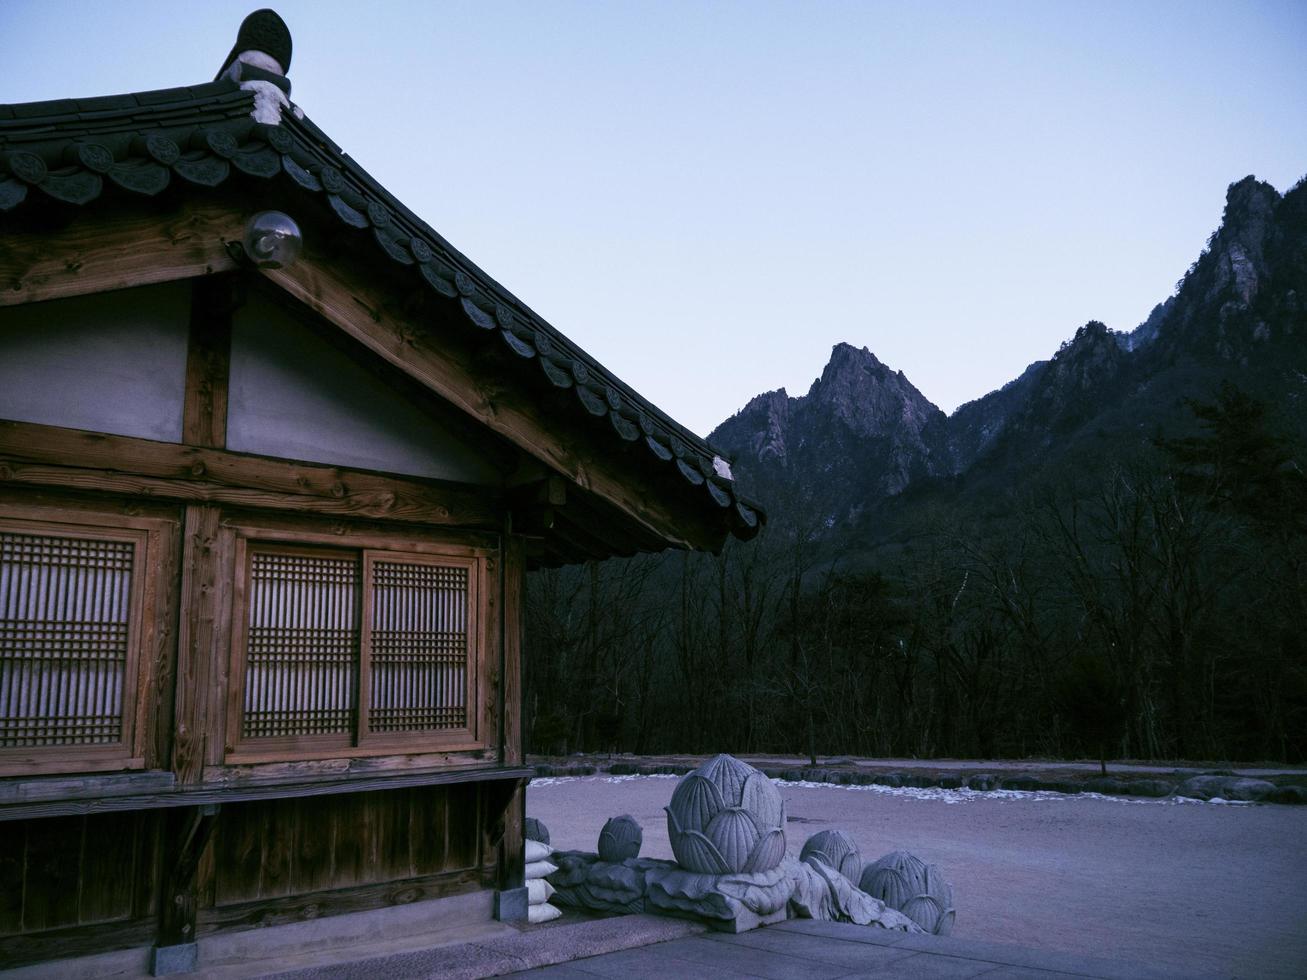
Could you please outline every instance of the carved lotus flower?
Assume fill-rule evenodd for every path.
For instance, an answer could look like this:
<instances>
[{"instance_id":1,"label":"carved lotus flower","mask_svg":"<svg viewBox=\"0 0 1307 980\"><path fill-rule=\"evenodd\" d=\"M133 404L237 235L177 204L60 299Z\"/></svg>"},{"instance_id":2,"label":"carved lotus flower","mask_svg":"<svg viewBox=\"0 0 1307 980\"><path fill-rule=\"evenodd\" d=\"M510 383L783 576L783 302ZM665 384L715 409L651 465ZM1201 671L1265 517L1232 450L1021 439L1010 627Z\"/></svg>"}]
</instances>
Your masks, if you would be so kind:
<instances>
[{"instance_id":1,"label":"carved lotus flower","mask_svg":"<svg viewBox=\"0 0 1307 980\"><path fill-rule=\"evenodd\" d=\"M864 869L859 887L891 908L900 911L919 925L927 932L946 936L951 930L955 917L951 888L935 865L929 865L908 852L896 851L884 856Z\"/></svg>"},{"instance_id":2,"label":"carved lotus flower","mask_svg":"<svg viewBox=\"0 0 1307 980\"><path fill-rule=\"evenodd\" d=\"M547 826L537 818L531 817L526 817L524 827L524 835L526 839L531 840L546 844L550 844L550 836Z\"/></svg>"},{"instance_id":3,"label":"carved lotus flower","mask_svg":"<svg viewBox=\"0 0 1307 980\"><path fill-rule=\"evenodd\" d=\"M785 807L779 792L769 779L753 767L723 753L681 779L666 809L670 842L677 861L686 870L707 874L753 873L773 870L785 857Z\"/></svg>"},{"instance_id":4,"label":"carved lotus flower","mask_svg":"<svg viewBox=\"0 0 1307 980\"><path fill-rule=\"evenodd\" d=\"M597 850L600 859L605 862L618 863L638 856L642 843L642 828L635 818L627 814L611 818L606 822L599 836Z\"/></svg>"},{"instance_id":5,"label":"carved lotus flower","mask_svg":"<svg viewBox=\"0 0 1307 980\"><path fill-rule=\"evenodd\" d=\"M807 861L810 857L818 859L831 868L837 870L854 885L858 885L862 871L862 860L858 846L848 834L839 830L825 830L812 835L804 844L800 854L800 861Z\"/></svg>"}]
</instances>

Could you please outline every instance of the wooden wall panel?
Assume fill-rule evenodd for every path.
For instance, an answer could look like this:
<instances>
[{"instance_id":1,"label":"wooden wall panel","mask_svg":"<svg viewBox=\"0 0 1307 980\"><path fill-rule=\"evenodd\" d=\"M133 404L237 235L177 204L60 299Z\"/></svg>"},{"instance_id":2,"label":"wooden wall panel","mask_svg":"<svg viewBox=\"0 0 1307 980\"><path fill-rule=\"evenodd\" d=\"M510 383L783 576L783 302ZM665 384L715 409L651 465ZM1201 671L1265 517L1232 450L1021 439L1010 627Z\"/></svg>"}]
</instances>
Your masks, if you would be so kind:
<instances>
[{"instance_id":1,"label":"wooden wall panel","mask_svg":"<svg viewBox=\"0 0 1307 980\"><path fill-rule=\"evenodd\" d=\"M0 936L15 934L21 932L22 924L23 887L26 827L20 823L5 828L3 841L0 845Z\"/></svg>"},{"instance_id":2,"label":"wooden wall panel","mask_svg":"<svg viewBox=\"0 0 1307 980\"><path fill-rule=\"evenodd\" d=\"M6 823L0 833L0 937L11 937L106 923L136 921L155 908L157 814L140 812L39 819ZM5 944L0 943L0 965L3 965Z\"/></svg>"},{"instance_id":3,"label":"wooden wall panel","mask_svg":"<svg viewBox=\"0 0 1307 980\"><path fill-rule=\"evenodd\" d=\"M312 892L335 887L336 871L337 829L340 822L340 807L329 807L315 820L314 815L320 808L320 801L311 798L295 800L297 812L292 818L299 827L311 821L316 825L316 833L297 833L293 861L297 874L297 884L305 891Z\"/></svg>"},{"instance_id":4,"label":"wooden wall panel","mask_svg":"<svg viewBox=\"0 0 1307 980\"><path fill-rule=\"evenodd\" d=\"M231 317L236 283L233 276L222 275L198 278L192 281L190 321L182 431L182 442L212 448L223 448L226 444L229 366L231 353Z\"/></svg>"},{"instance_id":5,"label":"wooden wall panel","mask_svg":"<svg viewBox=\"0 0 1307 980\"><path fill-rule=\"evenodd\" d=\"M413 801L410 811L409 837L413 866L417 868L447 868L450 793L417 792L413 796Z\"/></svg>"},{"instance_id":6,"label":"wooden wall panel","mask_svg":"<svg viewBox=\"0 0 1307 980\"><path fill-rule=\"evenodd\" d=\"M341 797L232 804L224 807L215 832L213 904L217 907L421 878L446 873L478 869L481 863L480 791L475 784L382 791Z\"/></svg>"},{"instance_id":7,"label":"wooden wall panel","mask_svg":"<svg viewBox=\"0 0 1307 980\"><path fill-rule=\"evenodd\" d=\"M77 898L83 843L84 818L70 817L31 822L27 829L25 862L23 923L24 931L40 931L78 923Z\"/></svg>"},{"instance_id":8,"label":"wooden wall panel","mask_svg":"<svg viewBox=\"0 0 1307 980\"><path fill-rule=\"evenodd\" d=\"M447 841L446 864L450 870L473 868L479 863L483 824L481 802L481 794L476 786L466 785L451 788L447 818Z\"/></svg>"},{"instance_id":9,"label":"wooden wall panel","mask_svg":"<svg viewBox=\"0 0 1307 980\"><path fill-rule=\"evenodd\" d=\"M78 921L82 924L115 921L123 918L132 909L135 873L140 862L142 841L137 829L141 814L115 813L96 817L93 824L87 824L84 833L81 865Z\"/></svg>"}]
</instances>

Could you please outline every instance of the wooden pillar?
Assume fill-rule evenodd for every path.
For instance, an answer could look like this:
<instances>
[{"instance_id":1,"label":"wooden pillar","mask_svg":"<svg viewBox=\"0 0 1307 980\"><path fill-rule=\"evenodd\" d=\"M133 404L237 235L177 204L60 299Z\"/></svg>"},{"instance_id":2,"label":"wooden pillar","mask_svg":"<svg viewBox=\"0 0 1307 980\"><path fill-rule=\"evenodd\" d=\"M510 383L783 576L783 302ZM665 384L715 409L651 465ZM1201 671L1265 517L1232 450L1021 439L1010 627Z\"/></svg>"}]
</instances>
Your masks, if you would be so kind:
<instances>
[{"instance_id":1,"label":"wooden pillar","mask_svg":"<svg viewBox=\"0 0 1307 980\"><path fill-rule=\"evenodd\" d=\"M502 642L501 689L502 693L501 718L501 763L505 765L520 765L523 759L522 706L523 685L522 670L522 651L524 622L525 540L511 533L511 523L504 537L502 569L502 590L501 617Z\"/></svg>"},{"instance_id":2,"label":"wooden pillar","mask_svg":"<svg viewBox=\"0 0 1307 980\"><path fill-rule=\"evenodd\" d=\"M178 649L173 767L178 783L184 785L201 781L208 746L220 749L222 712L210 709L219 693L214 690L214 678L222 667L218 645L225 632L224 619L229 614L228 573L218 508L210 505L195 505L186 507L183 534L183 561Z\"/></svg>"},{"instance_id":3,"label":"wooden pillar","mask_svg":"<svg viewBox=\"0 0 1307 980\"><path fill-rule=\"evenodd\" d=\"M187 506L183 523L183 547L172 763L178 785L193 785L202 781L205 764L222 756L224 715L219 709L226 663L223 650L229 631L231 574L227 534L221 529L219 507L208 505ZM197 961L196 924L200 891L199 864L217 821L217 806L182 808L170 814L164 831L162 856L164 889L161 898L157 941L151 956L151 970L157 976L192 971Z\"/></svg>"},{"instance_id":4,"label":"wooden pillar","mask_svg":"<svg viewBox=\"0 0 1307 980\"><path fill-rule=\"evenodd\" d=\"M165 834L165 884L160 903L160 914L157 943L151 952L151 971L154 977L193 972L198 964L198 947L196 943L198 896L197 878L200 860L211 838L219 810L216 804L179 808L169 813Z\"/></svg>"},{"instance_id":5,"label":"wooden pillar","mask_svg":"<svg viewBox=\"0 0 1307 980\"><path fill-rule=\"evenodd\" d=\"M225 448L231 337L231 317L236 304L236 280L234 275L216 275L193 280L183 416L183 442L192 445L218 449Z\"/></svg>"},{"instance_id":6,"label":"wooden pillar","mask_svg":"<svg viewBox=\"0 0 1307 980\"><path fill-rule=\"evenodd\" d=\"M521 722L522 678L521 650L524 612L525 552L523 539L512 534L511 522L505 526L503 557L501 564L502 599L501 606L501 763L507 765L519 765L523 759ZM502 812L502 834L497 844L498 888L495 905L496 917L502 920L526 918L525 864L524 859L525 783L517 783Z\"/></svg>"}]
</instances>

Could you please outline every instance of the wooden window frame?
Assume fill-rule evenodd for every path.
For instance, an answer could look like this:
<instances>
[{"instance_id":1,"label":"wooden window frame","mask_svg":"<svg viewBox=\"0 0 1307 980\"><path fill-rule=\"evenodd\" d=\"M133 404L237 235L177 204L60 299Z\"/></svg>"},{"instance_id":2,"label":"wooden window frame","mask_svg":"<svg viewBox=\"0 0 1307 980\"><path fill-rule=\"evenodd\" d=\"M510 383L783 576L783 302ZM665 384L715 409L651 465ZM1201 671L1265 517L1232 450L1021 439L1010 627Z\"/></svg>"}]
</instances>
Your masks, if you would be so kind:
<instances>
[{"instance_id":1,"label":"wooden window frame","mask_svg":"<svg viewBox=\"0 0 1307 980\"><path fill-rule=\"evenodd\" d=\"M487 679L497 653L491 571L497 549L453 542L371 535L343 540L335 535L257 527L240 527L235 540L232 622L225 718L227 737L222 764L235 765L460 752L487 749L491 743L485 694ZM243 737L243 724L249 618L249 578L253 551L318 556L353 556L359 563L358 638L358 677L353 729L348 735L333 734L278 737ZM464 728L435 731L371 733L367 732L370 680L367 668L370 661L371 565L391 558L411 563L464 567L468 569L468 597L467 724Z\"/></svg>"},{"instance_id":2,"label":"wooden window frame","mask_svg":"<svg viewBox=\"0 0 1307 980\"><path fill-rule=\"evenodd\" d=\"M121 697L122 725L119 740L112 743L26 747L0 747L0 776L103 772L145 769L148 715L147 705L153 684L152 642L157 630L156 616L163 597L160 580L164 543L176 525L165 520L79 510L71 512L50 508L0 504L0 528L11 532L83 540L129 542L134 550L128 604L127 648Z\"/></svg>"}]
</instances>

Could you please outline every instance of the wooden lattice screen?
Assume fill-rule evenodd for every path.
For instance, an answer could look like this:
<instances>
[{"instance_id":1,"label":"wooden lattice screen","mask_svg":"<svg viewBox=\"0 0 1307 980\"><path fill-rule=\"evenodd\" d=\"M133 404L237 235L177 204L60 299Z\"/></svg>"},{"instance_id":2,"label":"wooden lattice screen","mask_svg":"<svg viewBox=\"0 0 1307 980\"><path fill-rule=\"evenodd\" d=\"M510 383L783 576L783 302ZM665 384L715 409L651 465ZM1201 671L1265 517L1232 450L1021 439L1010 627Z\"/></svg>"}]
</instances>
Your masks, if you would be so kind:
<instances>
[{"instance_id":1,"label":"wooden lattice screen","mask_svg":"<svg viewBox=\"0 0 1307 980\"><path fill-rule=\"evenodd\" d=\"M249 583L245 686L242 736L247 738L347 734L354 730L358 679L358 629L359 571L356 557L259 552L252 555Z\"/></svg>"},{"instance_id":2,"label":"wooden lattice screen","mask_svg":"<svg viewBox=\"0 0 1307 980\"><path fill-rule=\"evenodd\" d=\"M468 568L433 564L417 564L378 560L370 563L371 590L369 634L371 680L368 719L370 732L402 732L465 728L467 724L468 634Z\"/></svg>"},{"instance_id":3,"label":"wooden lattice screen","mask_svg":"<svg viewBox=\"0 0 1307 980\"><path fill-rule=\"evenodd\" d=\"M44 748L118 743L124 739L124 709L134 655L131 617L134 609L133 580L139 541L0 530L0 748Z\"/></svg>"},{"instance_id":4,"label":"wooden lattice screen","mask_svg":"<svg viewBox=\"0 0 1307 980\"><path fill-rule=\"evenodd\" d=\"M241 684L239 733L249 751L282 753L285 757L350 745L365 747L470 731L476 663L476 559L394 551L337 549L259 544L249 548L245 592L243 659L239 655L233 672Z\"/></svg>"}]
</instances>

